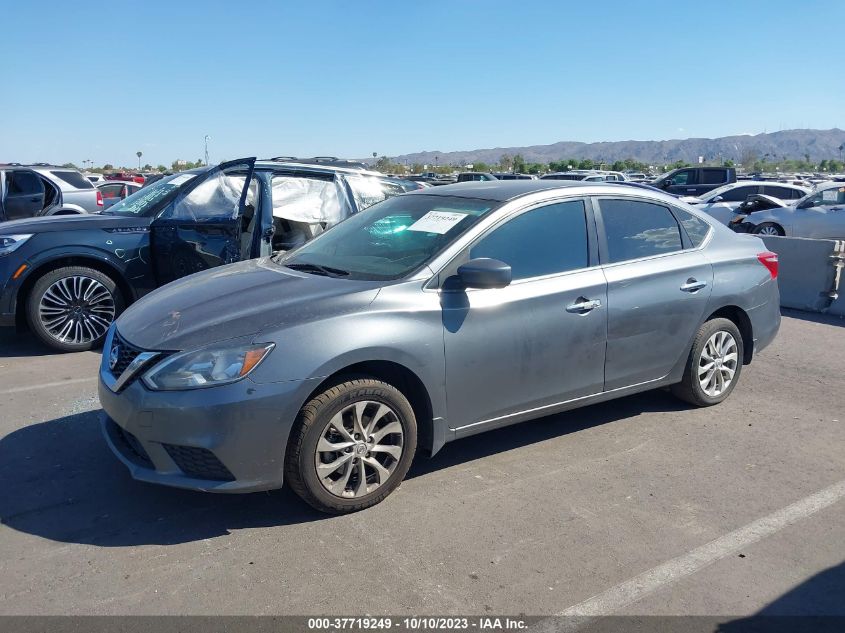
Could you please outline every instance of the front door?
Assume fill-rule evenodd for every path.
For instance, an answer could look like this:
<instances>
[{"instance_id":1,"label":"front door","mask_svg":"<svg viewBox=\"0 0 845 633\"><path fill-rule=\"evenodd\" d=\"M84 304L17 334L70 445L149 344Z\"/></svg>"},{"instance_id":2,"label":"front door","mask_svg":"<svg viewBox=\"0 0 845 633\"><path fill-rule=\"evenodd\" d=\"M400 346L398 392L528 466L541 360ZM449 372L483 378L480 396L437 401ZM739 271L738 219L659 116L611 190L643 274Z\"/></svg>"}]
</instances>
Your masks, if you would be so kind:
<instances>
[{"instance_id":1,"label":"front door","mask_svg":"<svg viewBox=\"0 0 845 633\"><path fill-rule=\"evenodd\" d=\"M711 265L679 224L669 207L658 203L627 198L613 199L607 198L598 200L600 212L597 219L604 272L607 282L607 310L608 326L605 387L607 391L657 380L667 375L686 351L703 318L712 288L713 274Z\"/></svg>"},{"instance_id":2,"label":"front door","mask_svg":"<svg viewBox=\"0 0 845 633\"><path fill-rule=\"evenodd\" d=\"M254 159L241 159L224 163L195 177L185 173L185 178L191 180L172 202L168 204L151 225L151 249L157 284L162 285L181 277L210 268L250 258L253 241L250 232L259 224L255 221L258 190L253 184ZM171 183L176 183L181 176L177 176Z\"/></svg>"},{"instance_id":3,"label":"front door","mask_svg":"<svg viewBox=\"0 0 845 633\"><path fill-rule=\"evenodd\" d=\"M451 428L488 428L518 421L518 415L550 409L559 402L602 392L606 333L606 283L600 268L596 266L594 228L585 200L568 200L524 211L491 229L470 247L469 258L487 257L500 260L512 266L513 282L503 289L442 290L448 417Z\"/></svg>"},{"instance_id":4,"label":"front door","mask_svg":"<svg viewBox=\"0 0 845 633\"><path fill-rule=\"evenodd\" d=\"M5 193L3 204L6 220L13 220L33 217L39 214L45 205L45 187L43 181L35 172L28 170L12 170L6 173Z\"/></svg>"}]
</instances>

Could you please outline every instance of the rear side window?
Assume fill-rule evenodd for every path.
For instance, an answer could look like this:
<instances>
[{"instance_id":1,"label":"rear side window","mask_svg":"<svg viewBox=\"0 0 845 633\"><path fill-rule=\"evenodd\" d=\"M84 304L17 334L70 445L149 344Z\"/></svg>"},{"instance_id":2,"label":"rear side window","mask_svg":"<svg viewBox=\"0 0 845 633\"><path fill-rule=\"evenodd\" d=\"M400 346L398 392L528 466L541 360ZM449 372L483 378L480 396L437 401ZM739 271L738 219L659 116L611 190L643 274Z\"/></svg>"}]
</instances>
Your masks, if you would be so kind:
<instances>
[{"instance_id":1,"label":"rear side window","mask_svg":"<svg viewBox=\"0 0 845 633\"><path fill-rule=\"evenodd\" d=\"M471 258L483 257L497 259L510 265L512 269L512 278L516 280L565 272L587 267L589 262L585 207L583 201L567 201L546 206L523 213L495 229L472 247L470 253Z\"/></svg>"},{"instance_id":2,"label":"rear side window","mask_svg":"<svg viewBox=\"0 0 845 633\"><path fill-rule=\"evenodd\" d=\"M682 249L681 233L677 222L667 207L647 202L619 199L602 199L599 203L607 241L609 263L613 263L674 252Z\"/></svg>"},{"instance_id":3,"label":"rear side window","mask_svg":"<svg viewBox=\"0 0 845 633\"><path fill-rule=\"evenodd\" d=\"M764 185L762 193L768 195L784 200L794 199L797 191L798 197L803 197L800 191L787 187Z\"/></svg>"},{"instance_id":4,"label":"rear side window","mask_svg":"<svg viewBox=\"0 0 845 633\"><path fill-rule=\"evenodd\" d=\"M693 247L697 247L701 245L709 232L711 227L707 222L683 210L675 208L675 215L683 226L692 243Z\"/></svg>"},{"instance_id":5,"label":"rear side window","mask_svg":"<svg viewBox=\"0 0 845 633\"><path fill-rule=\"evenodd\" d=\"M76 188L81 189L93 189L94 187L90 181L80 173L76 171L51 171L50 173L54 176Z\"/></svg>"},{"instance_id":6,"label":"rear side window","mask_svg":"<svg viewBox=\"0 0 845 633\"><path fill-rule=\"evenodd\" d=\"M728 182L727 172L721 169L702 169L701 184L720 184Z\"/></svg>"}]
</instances>

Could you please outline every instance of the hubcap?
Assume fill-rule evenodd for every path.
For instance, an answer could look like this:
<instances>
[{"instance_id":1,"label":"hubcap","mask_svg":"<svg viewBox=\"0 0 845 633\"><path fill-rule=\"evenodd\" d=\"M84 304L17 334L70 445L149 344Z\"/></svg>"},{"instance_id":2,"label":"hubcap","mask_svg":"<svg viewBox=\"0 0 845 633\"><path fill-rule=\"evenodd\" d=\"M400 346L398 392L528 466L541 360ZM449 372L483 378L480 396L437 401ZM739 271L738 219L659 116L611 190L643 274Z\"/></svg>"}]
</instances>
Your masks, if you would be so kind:
<instances>
[{"instance_id":1,"label":"hubcap","mask_svg":"<svg viewBox=\"0 0 845 633\"><path fill-rule=\"evenodd\" d=\"M359 497L368 494L387 482L398 464L403 452L404 438L402 426L396 413L388 405L373 401L360 401L347 406L334 416L324 428L317 445L315 456L315 465L318 477L324 488L333 495L345 498Z\"/></svg>"},{"instance_id":2,"label":"hubcap","mask_svg":"<svg viewBox=\"0 0 845 633\"><path fill-rule=\"evenodd\" d=\"M41 298L39 305L39 314L40 322L49 333L60 342L78 344L90 343L102 337L107 331L115 316L115 303L111 292L101 282L86 276L73 276L60 279L50 285Z\"/></svg>"},{"instance_id":3,"label":"hubcap","mask_svg":"<svg viewBox=\"0 0 845 633\"><path fill-rule=\"evenodd\" d=\"M733 381L736 371L738 360L738 348L735 338L727 331L718 331L710 337L702 350L698 365L698 376L702 390L710 397L716 397L725 392Z\"/></svg>"},{"instance_id":4,"label":"hubcap","mask_svg":"<svg viewBox=\"0 0 845 633\"><path fill-rule=\"evenodd\" d=\"M771 226L765 226L760 229L759 234L766 235L778 235L779 233L775 227Z\"/></svg>"}]
</instances>

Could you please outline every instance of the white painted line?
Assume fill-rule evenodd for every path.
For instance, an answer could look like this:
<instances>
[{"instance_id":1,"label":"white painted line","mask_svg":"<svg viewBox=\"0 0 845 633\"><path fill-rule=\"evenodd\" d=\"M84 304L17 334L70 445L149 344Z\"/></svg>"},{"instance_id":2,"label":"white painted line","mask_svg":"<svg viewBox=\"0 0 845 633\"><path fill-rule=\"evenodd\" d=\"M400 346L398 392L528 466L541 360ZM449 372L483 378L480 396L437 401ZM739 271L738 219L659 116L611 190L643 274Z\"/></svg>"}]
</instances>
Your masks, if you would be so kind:
<instances>
[{"instance_id":1,"label":"white painted line","mask_svg":"<svg viewBox=\"0 0 845 633\"><path fill-rule=\"evenodd\" d=\"M612 614L665 586L691 575L715 562L736 552L824 509L845 498L845 479L822 490L678 557L659 565L560 612L555 616L572 618L565 621L554 622L550 619L536 623L535 630L574 630L583 626L596 617Z\"/></svg>"},{"instance_id":2,"label":"white painted line","mask_svg":"<svg viewBox=\"0 0 845 633\"><path fill-rule=\"evenodd\" d=\"M87 377L85 378L80 378L39 384L12 388L3 390L0 390L0 395L7 395L48 388L59 387L66 385L78 384L92 382L96 381L96 377Z\"/></svg>"}]
</instances>

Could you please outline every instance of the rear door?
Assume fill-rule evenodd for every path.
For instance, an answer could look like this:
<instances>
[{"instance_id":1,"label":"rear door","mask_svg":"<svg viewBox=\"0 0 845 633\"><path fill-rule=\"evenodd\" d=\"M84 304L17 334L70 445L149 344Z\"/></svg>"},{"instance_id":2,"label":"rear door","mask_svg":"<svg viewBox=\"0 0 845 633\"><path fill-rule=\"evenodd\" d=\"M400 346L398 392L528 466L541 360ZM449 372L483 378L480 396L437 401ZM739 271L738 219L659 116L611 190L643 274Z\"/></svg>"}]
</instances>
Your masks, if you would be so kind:
<instances>
[{"instance_id":1,"label":"rear door","mask_svg":"<svg viewBox=\"0 0 845 633\"><path fill-rule=\"evenodd\" d=\"M712 267L699 247L711 229L705 222L681 210L682 221L698 232L692 239L688 229L682 228L669 206L652 201L625 197L598 198L597 222L602 266L607 282L607 345L605 371L605 391L657 380L667 375L679 359L686 353L693 336L703 318L712 288Z\"/></svg>"},{"instance_id":2,"label":"rear door","mask_svg":"<svg viewBox=\"0 0 845 633\"><path fill-rule=\"evenodd\" d=\"M43 209L45 204L45 186L41 178L34 172L30 170L17 169L6 172L3 206L5 210L5 220L12 220L33 217Z\"/></svg>"},{"instance_id":3,"label":"rear door","mask_svg":"<svg viewBox=\"0 0 845 633\"><path fill-rule=\"evenodd\" d=\"M191 174L176 177L171 183L179 185L178 178L185 178L188 183L172 202L167 205L151 225L151 248L156 281L160 285L199 271L249 258L251 254L250 245L252 241L248 233L254 223L258 193L253 183L254 157L222 163L209 171L195 176Z\"/></svg>"}]
</instances>

